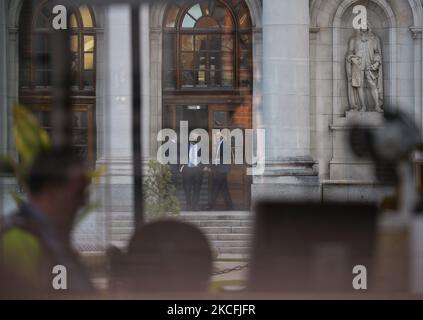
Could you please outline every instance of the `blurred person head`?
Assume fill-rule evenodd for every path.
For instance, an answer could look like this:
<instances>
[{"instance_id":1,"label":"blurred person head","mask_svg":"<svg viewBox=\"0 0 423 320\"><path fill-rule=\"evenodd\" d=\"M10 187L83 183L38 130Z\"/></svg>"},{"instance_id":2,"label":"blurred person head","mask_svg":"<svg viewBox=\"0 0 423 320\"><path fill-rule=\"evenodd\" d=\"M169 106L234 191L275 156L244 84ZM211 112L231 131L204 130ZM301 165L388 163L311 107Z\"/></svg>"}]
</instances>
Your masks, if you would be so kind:
<instances>
[{"instance_id":1,"label":"blurred person head","mask_svg":"<svg viewBox=\"0 0 423 320\"><path fill-rule=\"evenodd\" d=\"M87 197L87 188L89 184L88 172L88 168L84 160L76 156L74 152L70 149L64 148L55 148L40 154L35 160L29 171L27 178L27 189L30 203L45 214L51 223L52 223L63 232L70 234L76 214L80 208L86 205Z\"/></svg>"},{"instance_id":2,"label":"blurred person head","mask_svg":"<svg viewBox=\"0 0 423 320\"><path fill-rule=\"evenodd\" d=\"M28 195L29 207L33 210L26 210L24 205L23 210L9 218L4 229L0 230L0 297L23 299L38 297L53 294L51 284L52 266L59 265L65 265L72 269L72 277L68 283L68 292L91 292L92 288L89 278L84 268L73 254L70 243L70 236L77 210L86 204L86 190L89 183L87 167L82 159L78 158L72 150L52 148L48 151L40 153L33 162L25 177L25 188ZM39 217L45 218L57 232L53 235ZM61 240L63 245L52 246L51 242Z\"/></svg>"}]
</instances>

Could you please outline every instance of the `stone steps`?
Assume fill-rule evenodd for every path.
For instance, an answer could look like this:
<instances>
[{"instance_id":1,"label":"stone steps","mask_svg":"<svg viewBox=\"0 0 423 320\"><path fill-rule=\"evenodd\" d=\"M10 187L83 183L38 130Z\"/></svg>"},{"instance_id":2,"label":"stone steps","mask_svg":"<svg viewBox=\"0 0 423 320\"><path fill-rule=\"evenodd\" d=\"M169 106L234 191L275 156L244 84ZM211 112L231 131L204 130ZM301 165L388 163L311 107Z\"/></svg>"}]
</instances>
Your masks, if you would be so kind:
<instances>
[{"instance_id":1,"label":"stone steps","mask_svg":"<svg viewBox=\"0 0 423 320\"><path fill-rule=\"evenodd\" d=\"M201 212L199 213L193 212L183 213L181 216L184 221L194 224L201 229L209 240L210 244L217 255L217 260L241 260L248 259L251 247L252 233L253 223L254 225L253 216L248 212Z\"/></svg>"},{"instance_id":2,"label":"stone steps","mask_svg":"<svg viewBox=\"0 0 423 320\"><path fill-rule=\"evenodd\" d=\"M217 252L220 254L245 254L245 255L249 254L250 250L250 247L217 247Z\"/></svg>"},{"instance_id":3,"label":"stone steps","mask_svg":"<svg viewBox=\"0 0 423 320\"><path fill-rule=\"evenodd\" d=\"M203 220L191 221L185 218L184 221L191 223L199 227L253 227L253 220ZM122 219L120 220L116 220L112 221L112 227L120 229L131 228L133 227L133 220L126 220Z\"/></svg>"},{"instance_id":4,"label":"stone steps","mask_svg":"<svg viewBox=\"0 0 423 320\"><path fill-rule=\"evenodd\" d=\"M238 248L249 248L250 246L250 241L241 241L233 240L217 241L213 240L209 242L214 246L218 248L227 248L231 247Z\"/></svg>"},{"instance_id":5,"label":"stone steps","mask_svg":"<svg viewBox=\"0 0 423 320\"><path fill-rule=\"evenodd\" d=\"M245 241L249 241L252 239L252 235L250 234L207 234L207 238L211 241L215 240L228 241L240 241L244 240Z\"/></svg>"},{"instance_id":6,"label":"stone steps","mask_svg":"<svg viewBox=\"0 0 423 320\"><path fill-rule=\"evenodd\" d=\"M218 212L183 212L180 217L184 220L189 221L215 220L219 221L226 220L238 220L243 221L248 220L252 220L253 216L249 212L245 211L234 212L232 211L220 211Z\"/></svg>"},{"instance_id":7,"label":"stone steps","mask_svg":"<svg viewBox=\"0 0 423 320\"><path fill-rule=\"evenodd\" d=\"M185 212L181 213L180 219L196 226L204 233L209 241L218 260L234 260L247 259L250 251L252 238L253 218L249 212L225 212ZM111 223L112 227L112 243L121 248L125 248L133 232L133 222L131 213L114 213Z\"/></svg>"},{"instance_id":8,"label":"stone steps","mask_svg":"<svg viewBox=\"0 0 423 320\"><path fill-rule=\"evenodd\" d=\"M252 227L253 225L253 221L247 220L210 220L192 221L186 220L186 221L196 225L196 226L201 227Z\"/></svg>"},{"instance_id":9,"label":"stone steps","mask_svg":"<svg viewBox=\"0 0 423 320\"><path fill-rule=\"evenodd\" d=\"M251 227L233 227L229 226L227 227L200 227L201 230L206 234L247 234L252 232L252 231Z\"/></svg>"}]
</instances>

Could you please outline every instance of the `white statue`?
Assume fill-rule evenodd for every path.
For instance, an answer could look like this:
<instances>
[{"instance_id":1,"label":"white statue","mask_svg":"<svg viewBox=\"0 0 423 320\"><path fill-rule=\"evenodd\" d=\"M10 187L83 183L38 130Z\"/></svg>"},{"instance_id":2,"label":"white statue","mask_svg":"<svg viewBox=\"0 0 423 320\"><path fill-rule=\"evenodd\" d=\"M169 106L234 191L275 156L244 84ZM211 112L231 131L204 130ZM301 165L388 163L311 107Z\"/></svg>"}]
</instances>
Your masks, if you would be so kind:
<instances>
[{"instance_id":1,"label":"white statue","mask_svg":"<svg viewBox=\"0 0 423 320\"><path fill-rule=\"evenodd\" d=\"M383 72L382 57L381 40L372 31L369 23L367 30L357 30L355 35L349 41L348 50L346 58L346 68L348 79L348 97L351 110L364 112L374 110L378 112L383 112Z\"/></svg>"}]
</instances>

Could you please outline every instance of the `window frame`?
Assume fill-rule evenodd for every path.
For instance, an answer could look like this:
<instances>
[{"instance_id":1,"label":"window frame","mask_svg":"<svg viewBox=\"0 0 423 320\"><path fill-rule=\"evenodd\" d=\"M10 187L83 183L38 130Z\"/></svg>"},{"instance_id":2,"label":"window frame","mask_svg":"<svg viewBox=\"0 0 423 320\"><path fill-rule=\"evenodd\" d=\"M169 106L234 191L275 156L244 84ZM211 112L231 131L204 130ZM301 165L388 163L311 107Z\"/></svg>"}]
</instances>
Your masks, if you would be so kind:
<instances>
[{"instance_id":1,"label":"window frame","mask_svg":"<svg viewBox=\"0 0 423 320\"><path fill-rule=\"evenodd\" d=\"M82 16L80 11L80 7L72 6L68 8L68 24L70 32L70 38L76 35L78 46L76 55L78 63L76 75L77 79L76 83L71 85L71 91L89 95L95 95L96 82L97 46L97 32L95 16L93 10L90 6L85 6L89 11L93 27L84 27ZM30 26L30 36L25 40L29 41L29 50L26 54L29 58L29 71L24 69L24 73L28 72L29 77L28 82L23 85L20 82L20 87L31 90L47 90L51 89L51 83L43 84L37 83L36 73L52 71L51 65L46 69L41 69L36 60L36 52L34 39L40 36L48 37L51 32L51 22L53 14L48 18L50 27L36 27L37 20L42 12L45 6L51 5L47 0L39 3L35 9ZM94 44L93 49L89 52L84 51L84 36L93 36L94 40ZM89 70L84 70L85 57L85 53L93 53L93 69ZM84 84L86 73L92 73L91 77L92 84L86 85ZM70 27L70 18L73 14L76 17L77 27Z\"/></svg>"},{"instance_id":2,"label":"window frame","mask_svg":"<svg viewBox=\"0 0 423 320\"><path fill-rule=\"evenodd\" d=\"M68 27L71 22L70 18L74 13L78 28L70 27L70 36L76 36L78 45L77 51L78 57L77 75L78 79L77 84L70 87L70 107L72 113L77 112L86 114L87 122L87 128L76 128L75 131L85 131L86 145L75 145L75 149L86 149L86 159L89 165L94 169L97 156L96 115L96 79L98 29L93 7L86 5L86 7L89 11L92 22L92 27L84 27L83 21L79 7L73 6L68 8ZM51 25L53 14L49 16L47 24L42 28L36 26L38 16L47 4L48 8L50 4L48 1L39 1L33 11L24 6L20 14L19 35L19 77L18 81L19 95L19 102L31 109L36 115L39 111L52 113L52 87L50 81L50 85L38 85L35 81L35 72L40 69L35 60L35 42L38 36L43 36L48 37L52 31ZM93 69L88 71L92 73L92 85L84 85L84 50L84 36L93 36L93 48L88 52L93 54ZM40 46L48 53L52 51L49 47Z\"/></svg>"},{"instance_id":3,"label":"window frame","mask_svg":"<svg viewBox=\"0 0 423 320\"><path fill-rule=\"evenodd\" d=\"M252 23L249 11L247 11L248 15L248 22L246 28L240 28L240 17L238 17L233 6L233 2L227 1L217 0L229 13L232 20L232 29L229 31L224 29L224 27L216 28L182 28L183 21L189 10L197 4L202 4L202 0L186 1L181 6L177 3L169 4L166 9L163 24L163 37L162 41L163 53L162 73L163 79L167 79L167 73L174 74L174 84L170 86L163 82L163 91L168 93L189 92L213 91L230 92L242 90L252 91L253 87L252 40ZM229 35L233 36L232 61L233 61L232 76L232 86L228 87L223 86L211 85L206 82L206 86L198 86L194 83L192 87L187 87L183 86L183 71L185 70L182 65L182 56L183 52L182 43L182 37L187 35L195 37L202 34L207 36L214 35L220 36ZM250 42L248 50L241 50L240 39L242 34L247 34L250 38ZM179 7L173 27L166 26L168 19L172 12L174 6ZM248 68L241 68L241 52L247 52ZM241 82L241 72L248 72L249 85L243 86ZM172 48L167 48L167 38L172 34L175 41ZM174 60L169 66L166 60L168 52L174 52ZM249 10L244 0L241 0L235 4ZM223 83L223 66L222 73L218 82ZM201 69L193 67L193 73ZM226 51L218 50L220 56ZM171 64L174 68L169 68ZM194 55L196 51L194 46Z\"/></svg>"}]
</instances>

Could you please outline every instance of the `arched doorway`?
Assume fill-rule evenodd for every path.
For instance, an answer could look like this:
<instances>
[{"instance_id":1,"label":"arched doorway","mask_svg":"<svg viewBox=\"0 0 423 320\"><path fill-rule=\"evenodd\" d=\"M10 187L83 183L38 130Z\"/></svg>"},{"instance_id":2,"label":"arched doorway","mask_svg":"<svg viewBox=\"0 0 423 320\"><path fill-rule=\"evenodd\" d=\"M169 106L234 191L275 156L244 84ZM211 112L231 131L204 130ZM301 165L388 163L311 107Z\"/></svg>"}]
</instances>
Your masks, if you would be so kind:
<instances>
[{"instance_id":1,"label":"arched doorway","mask_svg":"<svg viewBox=\"0 0 423 320\"><path fill-rule=\"evenodd\" d=\"M210 135L213 129L252 129L252 92L253 88L252 55L252 26L250 13L244 0L228 1L210 1L206 0L186 1L181 0L167 7L163 24L163 69L162 79L163 115L162 123L165 128L173 128L178 132L181 121L188 121L190 130L200 128L209 131ZM235 208L239 210L249 209L251 198L251 179L246 173L246 165L232 165L228 179L230 191ZM210 194L211 184L206 177L203 182L201 196L201 204L205 205ZM219 205L223 204L222 198Z\"/></svg>"},{"instance_id":2,"label":"arched doorway","mask_svg":"<svg viewBox=\"0 0 423 320\"><path fill-rule=\"evenodd\" d=\"M51 59L46 58L52 53L52 44L50 39L53 15L53 7L51 1L39 1L30 9L31 2L24 2L20 15L19 24L19 102L32 109L43 127L51 134L52 129L51 118L52 96L52 74ZM92 8L85 5L77 7L66 7L70 13L68 24L70 31L70 46L72 53L72 61L71 104L73 119L73 149L80 155L88 160L91 165L95 165L96 155L95 103L96 99L96 22Z\"/></svg>"}]
</instances>

